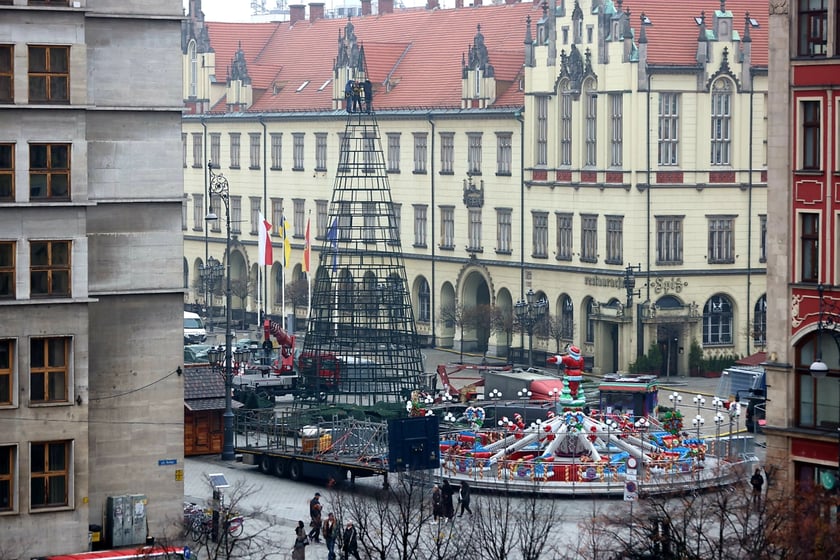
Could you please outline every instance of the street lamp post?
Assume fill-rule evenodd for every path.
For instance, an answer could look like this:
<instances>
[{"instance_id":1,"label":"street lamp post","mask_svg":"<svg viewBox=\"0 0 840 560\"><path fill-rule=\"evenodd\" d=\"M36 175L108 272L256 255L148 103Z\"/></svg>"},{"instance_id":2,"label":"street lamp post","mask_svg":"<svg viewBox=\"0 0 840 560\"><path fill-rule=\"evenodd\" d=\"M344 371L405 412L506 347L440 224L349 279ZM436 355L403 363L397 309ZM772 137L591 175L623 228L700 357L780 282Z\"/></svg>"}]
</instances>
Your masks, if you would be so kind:
<instances>
[{"instance_id":1,"label":"street lamp post","mask_svg":"<svg viewBox=\"0 0 840 560\"><path fill-rule=\"evenodd\" d=\"M530 288L526 295L526 299L519 299L514 306L514 310L519 323L524 327L528 334L529 338L529 367L533 366L533 334L534 328L538 322L542 320L546 313L547 309L547 301L543 298L534 302L535 292Z\"/></svg>"},{"instance_id":2,"label":"street lamp post","mask_svg":"<svg viewBox=\"0 0 840 560\"><path fill-rule=\"evenodd\" d=\"M226 278L225 293L226 302L225 319L225 408L223 416L223 441L222 460L231 461L235 459L233 436L232 385L232 353L231 306L232 302L231 279L230 251L231 235L230 210L230 195L228 179L222 174L214 174L211 161L207 163L210 176L209 192L211 196L215 195L224 203L226 214L226 234L225 257ZM207 221L219 219L211 207L210 213L206 217Z\"/></svg>"},{"instance_id":3,"label":"street lamp post","mask_svg":"<svg viewBox=\"0 0 840 560\"><path fill-rule=\"evenodd\" d=\"M699 394L693 397L693 401L697 408L697 414L693 420L692 419L692 424L696 427L696 431L697 439L700 440L700 435L701 427L704 425L705 421L701 413L701 407L705 405L705 398Z\"/></svg>"},{"instance_id":4,"label":"street lamp post","mask_svg":"<svg viewBox=\"0 0 840 560\"><path fill-rule=\"evenodd\" d=\"M723 401L718 397L714 397L712 402L715 413L714 414L714 422L716 427L715 446L715 456L719 458L722 456L720 452L720 432L721 426L725 420L723 415L720 410L723 406Z\"/></svg>"},{"instance_id":5,"label":"street lamp post","mask_svg":"<svg viewBox=\"0 0 840 560\"><path fill-rule=\"evenodd\" d=\"M502 397L502 394L496 387L489 392L488 396L494 403L493 416L494 414L494 421L498 420L497 415L497 404L498 400Z\"/></svg>"},{"instance_id":6,"label":"street lamp post","mask_svg":"<svg viewBox=\"0 0 840 560\"><path fill-rule=\"evenodd\" d=\"M205 303L209 308L209 330L213 332L213 288L221 278L223 273L223 269L221 263L213 257L208 257L207 262L199 266L199 274L203 285L205 296Z\"/></svg>"}]
</instances>

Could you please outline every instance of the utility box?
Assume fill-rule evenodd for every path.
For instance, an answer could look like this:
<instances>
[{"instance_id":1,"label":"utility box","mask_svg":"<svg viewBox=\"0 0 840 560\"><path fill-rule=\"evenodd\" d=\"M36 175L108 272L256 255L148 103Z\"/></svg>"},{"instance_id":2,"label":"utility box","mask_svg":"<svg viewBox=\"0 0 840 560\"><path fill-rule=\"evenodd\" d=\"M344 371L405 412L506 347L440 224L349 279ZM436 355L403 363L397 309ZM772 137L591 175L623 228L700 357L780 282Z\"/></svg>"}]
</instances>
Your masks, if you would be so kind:
<instances>
[{"instance_id":1,"label":"utility box","mask_svg":"<svg viewBox=\"0 0 840 560\"><path fill-rule=\"evenodd\" d=\"M137 544L145 544L146 536L146 505L147 499L145 495L125 495L123 496L109 496L106 501L105 534L107 546L114 547L129 546Z\"/></svg>"}]
</instances>

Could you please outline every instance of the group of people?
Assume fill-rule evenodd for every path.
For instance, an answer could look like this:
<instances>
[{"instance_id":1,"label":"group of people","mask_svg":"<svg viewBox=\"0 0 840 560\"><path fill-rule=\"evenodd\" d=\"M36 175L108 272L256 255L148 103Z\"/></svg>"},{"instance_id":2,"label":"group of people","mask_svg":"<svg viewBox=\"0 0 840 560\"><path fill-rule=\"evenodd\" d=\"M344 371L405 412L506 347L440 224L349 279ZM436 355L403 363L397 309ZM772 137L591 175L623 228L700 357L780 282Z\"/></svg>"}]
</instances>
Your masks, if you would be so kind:
<instances>
[{"instance_id":1,"label":"group of people","mask_svg":"<svg viewBox=\"0 0 840 560\"><path fill-rule=\"evenodd\" d=\"M442 517L451 520L455 517L454 495L456 491L455 487L451 485L448 479L444 479L442 486L435 484L432 493L432 512L435 523L439 521ZM462 517L465 511L471 515L473 513L470 508L471 496L470 487L466 481L461 481L460 486L457 491L458 495L458 501L460 512L458 516Z\"/></svg>"},{"instance_id":2,"label":"group of people","mask_svg":"<svg viewBox=\"0 0 840 560\"><path fill-rule=\"evenodd\" d=\"M367 79L362 81L356 80L348 80L345 86L345 105L348 113L363 112L362 104L364 101L364 112L370 113L372 109L372 100L373 94L372 83Z\"/></svg>"},{"instance_id":3,"label":"group of people","mask_svg":"<svg viewBox=\"0 0 840 560\"><path fill-rule=\"evenodd\" d=\"M333 512L328 512L326 521L322 521L322 505L320 501L320 493L316 492L309 504L310 510L310 529L307 533L303 520L299 521L295 531L295 541L292 551L292 560L305 560L305 549L311 543L320 543L322 535L328 551L328 560L337 560L335 546L338 542L342 556L342 560L353 558L359 560L357 532L352 521L348 522L342 532L340 525Z\"/></svg>"}]
</instances>

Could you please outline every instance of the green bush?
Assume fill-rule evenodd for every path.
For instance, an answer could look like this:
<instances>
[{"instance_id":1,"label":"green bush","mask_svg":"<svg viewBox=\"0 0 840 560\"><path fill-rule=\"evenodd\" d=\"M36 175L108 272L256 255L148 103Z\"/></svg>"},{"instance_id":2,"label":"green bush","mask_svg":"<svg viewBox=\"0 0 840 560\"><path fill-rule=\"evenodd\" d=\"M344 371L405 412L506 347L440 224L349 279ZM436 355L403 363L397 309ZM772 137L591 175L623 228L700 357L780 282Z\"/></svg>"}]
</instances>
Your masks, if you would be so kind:
<instances>
[{"instance_id":1,"label":"green bush","mask_svg":"<svg viewBox=\"0 0 840 560\"><path fill-rule=\"evenodd\" d=\"M629 366L630 373L659 373L661 370L663 362L663 356L659 347L656 343L652 343L648 350L647 354L638 357L636 361L632 362Z\"/></svg>"},{"instance_id":2,"label":"green bush","mask_svg":"<svg viewBox=\"0 0 840 560\"><path fill-rule=\"evenodd\" d=\"M727 368L732 367L739 358L739 356L732 354L727 354L725 355L714 356L707 358L702 358L700 361L700 367L703 372L720 372Z\"/></svg>"}]
</instances>

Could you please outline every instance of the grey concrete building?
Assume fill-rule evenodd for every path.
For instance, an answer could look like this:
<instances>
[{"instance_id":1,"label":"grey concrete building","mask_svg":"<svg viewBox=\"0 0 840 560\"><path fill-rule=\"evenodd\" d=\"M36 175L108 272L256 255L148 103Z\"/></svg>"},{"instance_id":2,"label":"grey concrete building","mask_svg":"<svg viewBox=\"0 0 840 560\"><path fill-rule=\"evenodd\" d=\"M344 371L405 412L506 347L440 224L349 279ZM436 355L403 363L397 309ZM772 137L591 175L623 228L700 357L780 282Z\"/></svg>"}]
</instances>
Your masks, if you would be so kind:
<instances>
[{"instance_id":1,"label":"grey concrete building","mask_svg":"<svg viewBox=\"0 0 840 560\"><path fill-rule=\"evenodd\" d=\"M162 537L179 517L183 493L183 379L180 375L183 294L181 216L183 182L180 164L181 88L180 29L183 6L176 0L1 0L0 5L0 536L0 558L24 558L87 550L90 524L104 524L107 497L138 495L132 515L144 514L151 534ZM146 538L145 523L138 522L130 539Z\"/></svg>"}]
</instances>

